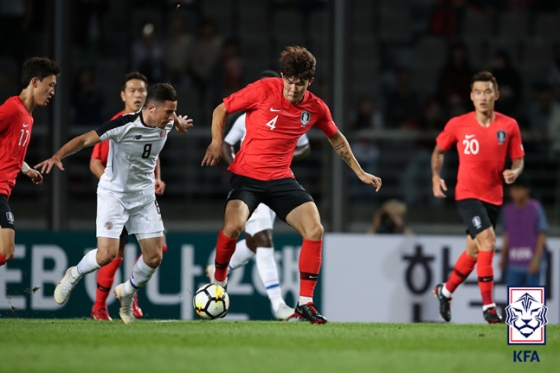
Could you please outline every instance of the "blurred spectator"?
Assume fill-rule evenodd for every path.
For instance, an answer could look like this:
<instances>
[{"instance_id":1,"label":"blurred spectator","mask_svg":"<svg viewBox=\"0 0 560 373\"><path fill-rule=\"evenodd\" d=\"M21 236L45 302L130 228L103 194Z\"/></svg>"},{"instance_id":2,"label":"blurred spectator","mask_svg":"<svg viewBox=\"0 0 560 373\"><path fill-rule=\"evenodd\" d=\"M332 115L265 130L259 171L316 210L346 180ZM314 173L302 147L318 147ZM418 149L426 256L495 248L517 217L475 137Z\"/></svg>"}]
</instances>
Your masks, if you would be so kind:
<instances>
[{"instance_id":1,"label":"blurred spectator","mask_svg":"<svg viewBox=\"0 0 560 373\"><path fill-rule=\"evenodd\" d=\"M407 211L406 204L395 199L391 199L382 204L381 208L375 212L372 224L366 232L370 234L413 234L412 230L405 225L405 219Z\"/></svg>"},{"instance_id":2,"label":"blurred spectator","mask_svg":"<svg viewBox=\"0 0 560 373\"><path fill-rule=\"evenodd\" d=\"M133 42L132 49L132 69L141 73L147 77L150 84L160 82L163 80L163 69L162 65L163 51L161 44L156 35L156 30L153 23L145 23L141 30L140 37Z\"/></svg>"},{"instance_id":3,"label":"blurred spectator","mask_svg":"<svg viewBox=\"0 0 560 373\"><path fill-rule=\"evenodd\" d=\"M223 78L222 97L226 97L242 88L243 88L243 69L244 71L243 61L241 55L241 51L240 44L235 40L230 39L225 42L223 47L221 61Z\"/></svg>"},{"instance_id":4,"label":"blurred spectator","mask_svg":"<svg viewBox=\"0 0 560 373\"><path fill-rule=\"evenodd\" d=\"M30 25L32 14L32 9L31 2L26 0L13 0L9 1L3 0L0 3L0 40L2 40L2 48L0 48L0 56L7 56L16 59L16 63L19 67L23 62L25 42L25 31L27 31Z\"/></svg>"},{"instance_id":5,"label":"blurred spectator","mask_svg":"<svg viewBox=\"0 0 560 373\"><path fill-rule=\"evenodd\" d=\"M560 104L552 98L550 100L550 112L547 131L548 138L550 142L550 154L551 158L556 159L560 154ZM552 96L552 93L549 94Z\"/></svg>"},{"instance_id":6,"label":"blurred spectator","mask_svg":"<svg viewBox=\"0 0 560 373\"><path fill-rule=\"evenodd\" d=\"M214 104L220 94L219 89L220 82L217 75L222 48L222 38L218 35L218 31L214 21L209 19L204 21L199 25L197 37L193 43L191 69L194 81L198 89L200 110L203 114L210 110L208 106Z\"/></svg>"},{"instance_id":7,"label":"blurred spectator","mask_svg":"<svg viewBox=\"0 0 560 373\"><path fill-rule=\"evenodd\" d=\"M191 63L192 51L192 45L193 41L191 36L186 32L186 19L181 13L173 17L169 24L167 36L164 41L163 52L163 62L168 78L174 83L179 82L187 75L189 67Z\"/></svg>"},{"instance_id":8,"label":"blurred spectator","mask_svg":"<svg viewBox=\"0 0 560 373\"><path fill-rule=\"evenodd\" d=\"M93 71L90 67L86 67L79 70L75 80L72 97L72 103L74 110L74 124L79 125L99 125L105 122L103 119L102 113L104 105L104 99L102 94L99 89L95 80L95 76Z\"/></svg>"},{"instance_id":9,"label":"blurred spectator","mask_svg":"<svg viewBox=\"0 0 560 373\"><path fill-rule=\"evenodd\" d=\"M386 99L385 120L389 128L394 129L405 127L417 119L417 115L419 114L419 99L417 94L412 90L411 83L411 73L408 69L402 68L396 71L396 88L394 91L389 93Z\"/></svg>"},{"instance_id":10,"label":"blurred spectator","mask_svg":"<svg viewBox=\"0 0 560 373\"><path fill-rule=\"evenodd\" d=\"M465 4L465 0L433 0L433 8L429 20L428 31L430 34L439 35L450 38L457 34L461 14Z\"/></svg>"},{"instance_id":11,"label":"blurred spectator","mask_svg":"<svg viewBox=\"0 0 560 373\"><path fill-rule=\"evenodd\" d=\"M495 110L501 113L516 118L520 101L522 89L522 82L521 77L517 70L512 66L510 56L506 51L502 50L497 52L495 56L491 58L489 65L490 72L492 73L497 80L499 88L500 97L496 103Z\"/></svg>"},{"instance_id":12,"label":"blurred spectator","mask_svg":"<svg viewBox=\"0 0 560 373\"><path fill-rule=\"evenodd\" d=\"M553 86L554 90L555 98L560 101L560 53L557 52L554 57L550 70L548 74L548 82Z\"/></svg>"},{"instance_id":13,"label":"blurred spectator","mask_svg":"<svg viewBox=\"0 0 560 373\"><path fill-rule=\"evenodd\" d=\"M414 145L413 152L409 158L406 166L400 176L400 183L401 193L408 206L414 205L420 202L425 202L429 201L431 205L441 204L443 200L433 198L431 187L432 184L431 179L430 168L432 151L435 145L433 133L439 132L443 129L446 122L443 111L435 97L432 97L427 100L422 109L418 120L409 123L406 129L417 131L420 138Z\"/></svg>"},{"instance_id":14,"label":"blurred spectator","mask_svg":"<svg viewBox=\"0 0 560 373\"><path fill-rule=\"evenodd\" d=\"M549 129L554 108L557 105L554 101L553 89L549 84L543 83L536 83L533 85L534 93L534 99L529 103L526 115L529 120L529 129L536 134L545 134ZM501 92L501 85L500 90Z\"/></svg>"},{"instance_id":15,"label":"blurred spectator","mask_svg":"<svg viewBox=\"0 0 560 373\"><path fill-rule=\"evenodd\" d=\"M454 105L462 105L465 111L471 108L470 101L470 81L474 73L473 69L469 65L468 53L465 45L461 43L453 43L449 47L447 60L439 75L437 92L440 103L449 116L450 112Z\"/></svg>"},{"instance_id":16,"label":"blurred spectator","mask_svg":"<svg viewBox=\"0 0 560 373\"><path fill-rule=\"evenodd\" d=\"M370 136L360 136L360 131L382 130L384 126L382 114L377 108L374 100L368 96L363 96L358 101L357 107L351 114L348 123L348 127L354 134L350 141L354 155L362 167L365 171L373 174L377 174L378 168L378 161L380 152L375 140ZM368 201L374 199L375 195L371 191L371 187L363 183L353 176L350 181L350 195L352 200Z\"/></svg>"},{"instance_id":17,"label":"blurred spectator","mask_svg":"<svg viewBox=\"0 0 560 373\"><path fill-rule=\"evenodd\" d=\"M539 202L529 196L531 190L529 180L523 174L510 186L510 196L512 200L502 208L503 230L503 239L500 262L500 268L506 271L506 282L508 286L536 286L543 285L542 276L546 268L545 255L546 234L548 227L546 216L543 208Z\"/></svg>"},{"instance_id":18,"label":"blurred spectator","mask_svg":"<svg viewBox=\"0 0 560 373\"><path fill-rule=\"evenodd\" d=\"M109 0L75 0L69 3L72 6L70 19L71 21L71 35L73 45L81 48L82 50L94 53L99 43L101 32L100 22L102 18L109 10Z\"/></svg>"}]
</instances>

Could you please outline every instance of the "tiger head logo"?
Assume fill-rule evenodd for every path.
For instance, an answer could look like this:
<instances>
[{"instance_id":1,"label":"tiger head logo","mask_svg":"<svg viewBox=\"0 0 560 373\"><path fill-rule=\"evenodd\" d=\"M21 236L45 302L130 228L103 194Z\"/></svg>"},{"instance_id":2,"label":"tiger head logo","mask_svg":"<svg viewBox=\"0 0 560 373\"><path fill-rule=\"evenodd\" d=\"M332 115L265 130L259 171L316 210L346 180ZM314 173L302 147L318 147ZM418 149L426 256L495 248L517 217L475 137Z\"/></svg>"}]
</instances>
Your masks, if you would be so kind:
<instances>
[{"instance_id":1,"label":"tiger head logo","mask_svg":"<svg viewBox=\"0 0 560 373\"><path fill-rule=\"evenodd\" d=\"M547 323L547 307L543 304L539 302L529 294L527 292L514 302L509 305L505 308L506 314L506 324L517 329L526 339L530 336L538 329Z\"/></svg>"}]
</instances>

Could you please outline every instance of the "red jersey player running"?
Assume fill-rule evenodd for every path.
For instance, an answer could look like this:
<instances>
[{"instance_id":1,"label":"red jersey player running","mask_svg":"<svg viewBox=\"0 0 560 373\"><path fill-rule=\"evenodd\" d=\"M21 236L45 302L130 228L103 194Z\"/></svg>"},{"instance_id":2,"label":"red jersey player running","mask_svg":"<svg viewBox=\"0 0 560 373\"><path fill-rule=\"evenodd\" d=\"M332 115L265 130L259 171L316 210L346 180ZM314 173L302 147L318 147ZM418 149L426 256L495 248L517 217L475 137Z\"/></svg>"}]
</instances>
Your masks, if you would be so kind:
<instances>
[{"instance_id":1,"label":"red jersey player running","mask_svg":"<svg viewBox=\"0 0 560 373\"><path fill-rule=\"evenodd\" d=\"M503 180L508 184L513 183L523 170L524 160L524 152L519 127L514 119L494 111L494 105L499 96L498 85L494 76L488 72L479 72L471 80L471 92L470 96L475 108L473 112L451 119L437 138L431 161L433 177L433 192L436 198L445 198L446 185L440 175L445 153L456 142L459 156L459 166L456 189L456 202L461 218L468 228L466 249L458 259L448 280L436 286L433 291L440 303L440 314L447 323L451 320L450 302L452 293L469 275L477 264L478 282L482 297L484 319L489 323L502 323L501 317L496 311L496 306L493 299L493 258L496 244L495 227L503 197ZM512 161L511 169L503 169L508 154Z\"/></svg>"},{"instance_id":2,"label":"red jersey player running","mask_svg":"<svg viewBox=\"0 0 560 373\"><path fill-rule=\"evenodd\" d=\"M295 46L282 51L280 62L281 78L270 78L262 79L227 97L213 112L212 129L212 140L202 162L202 166L216 166L221 158L223 141L222 134L227 114L242 110L246 111L246 135L243 145L229 168L233 173L230 183L231 189L227 197L223 227L217 238L214 283L223 286L227 286L227 267L236 247L237 238L243 230L248 219L259 204L264 203L274 211L278 217L295 229L304 237L299 260L300 282L300 298L295 310L295 316L319 324L327 323L326 318L319 313L313 302L313 294L321 265L322 241L323 231L318 210L312 198L294 178L290 165L298 139L312 127L316 126L322 130L337 153L352 169L363 182L372 185L377 191L381 186L381 179L363 171L354 156L346 139L333 122L329 109L323 101L307 90L314 77L316 61L314 56L304 48Z\"/></svg>"},{"instance_id":3,"label":"red jersey player running","mask_svg":"<svg viewBox=\"0 0 560 373\"><path fill-rule=\"evenodd\" d=\"M92 319L110 321L111 319L107 309L107 298L113 284L116 272L123 262L124 247L128 242L128 231L124 227L120 237L118 256L111 263L99 269L97 276L97 283L96 298L90 315ZM137 71L124 75L121 86L121 98L125 105L124 109L111 118L111 121L125 114L137 112L142 108L145 103L147 92L147 78L142 74ZM95 145L92 152L90 163L90 170L99 180L104 172L106 167L109 153L109 147L110 141L107 140ZM155 190L155 195L162 195L165 188L165 184L161 179L159 157L156 166L155 177L156 181ZM143 318L143 313L138 303L138 295L134 293L134 301L132 306L132 310L135 318ZM167 247L164 243L161 253L165 254Z\"/></svg>"},{"instance_id":4,"label":"red jersey player running","mask_svg":"<svg viewBox=\"0 0 560 373\"><path fill-rule=\"evenodd\" d=\"M24 161L29 143L34 122L32 115L33 109L38 106L46 106L55 93L54 88L57 82L57 77L60 73L60 68L55 62L46 58L34 57L24 62L22 70L22 81L23 89L19 96L12 96L0 106L0 267L13 258L15 250L15 220L10 208L8 200L16 182L16 178L20 171L26 174L36 184L42 184L43 180L41 173L29 167Z\"/></svg>"}]
</instances>

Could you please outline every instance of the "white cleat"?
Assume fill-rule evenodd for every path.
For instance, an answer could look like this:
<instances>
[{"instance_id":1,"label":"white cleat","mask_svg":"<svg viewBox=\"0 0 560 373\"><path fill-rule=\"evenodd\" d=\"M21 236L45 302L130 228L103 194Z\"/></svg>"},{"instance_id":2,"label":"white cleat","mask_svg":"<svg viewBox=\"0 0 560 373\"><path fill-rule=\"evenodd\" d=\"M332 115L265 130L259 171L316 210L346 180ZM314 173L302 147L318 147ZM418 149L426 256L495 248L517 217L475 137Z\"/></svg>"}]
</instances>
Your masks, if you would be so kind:
<instances>
[{"instance_id":1,"label":"white cleat","mask_svg":"<svg viewBox=\"0 0 560 373\"><path fill-rule=\"evenodd\" d=\"M66 272L64 276L56 287L54 293L54 298L57 304L61 305L65 303L68 299L74 287L78 283L82 276L76 277L72 276L71 270L76 267L69 267Z\"/></svg>"},{"instance_id":2,"label":"white cleat","mask_svg":"<svg viewBox=\"0 0 560 373\"><path fill-rule=\"evenodd\" d=\"M274 311L274 315L278 321L287 321L292 318L294 317L295 309L288 306L284 303L282 305L281 303L277 310Z\"/></svg>"},{"instance_id":3,"label":"white cleat","mask_svg":"<svg viewBox=\"0 0 560 373\"><path fill-rule=\"evenodd\" d=\"M122 321L126 324L133 322L135 318L133 314L132 307L134 298L134 294L127 295L123 295L123 289L125 284L121 283L115 287L114 292L115 296L121 302L121 306L119 309L119 314Z\"/></svg>"}]
</instances>

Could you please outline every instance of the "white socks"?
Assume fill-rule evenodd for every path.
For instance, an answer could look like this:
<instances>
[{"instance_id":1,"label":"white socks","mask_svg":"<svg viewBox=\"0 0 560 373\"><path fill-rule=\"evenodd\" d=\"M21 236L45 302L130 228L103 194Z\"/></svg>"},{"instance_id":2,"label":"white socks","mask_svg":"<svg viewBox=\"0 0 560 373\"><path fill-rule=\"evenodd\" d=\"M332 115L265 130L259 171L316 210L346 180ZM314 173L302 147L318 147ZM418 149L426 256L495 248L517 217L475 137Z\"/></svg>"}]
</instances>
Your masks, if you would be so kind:
<instances>
[{"instance_id":1,"label":"white socks","mask_svg":"<svg viewBox=\"0 0 560 373\"><path fill-rule=\"evenodd\" d=\"M247 246L245 238L237 242L235 251L233 255L230 260L229 266L229 270L233 270L242 266L246 264L256 254L250 250Z\"/></svg>"},{"instance_id":2,"label":"white socks","mask_svg":"<svg viewBox=\"0 0 560 373\"><path fill-rule=\"evenodd\" d=\"M258 247L256 250L256 261L258 272L265 287L273 308L276 311L281 304L286 304L282 297L277 267L274 258L273 248L265 247Z\"/></svg>"},{"instance_id":3,"label":"white socks","mask_svg":"<svg viewBox=\"0 0 560 373\"><path fill-rule=\"evenodd\" d=\"M96 256L98 249L95 249L88 252L82 259L75 268L74 267L71 271L72 276L76 278L82 277L84 275L92 272L102 267L97 263Z\"/></svg>"},{"instance_id":4,"label":"white socks","mask_svg":"<svg viewBox=\"0 0 560 373\"><path fill-rule=\"evenodd\" d=\"M309 302L313 302L313 298L312 297L308 297L300 296L299 301L299 305L303 305L309 303Z\"/></svg>"},{"instance_id":5,"label":"white socks","mask_svg":"<svg viewBox=\"0 0 560 373\"><path fill-rule=\"evenodd\" d=\"M157 268L152 268L147 265L144 261L143 254L138 260L133 268L133 271L129 279L125 282L124 287L124 292L127 294L134 294L147 283L155 272Z\"/></svg>"},{"instance_id":6,"label":"white socks","mask_svg":"<svg viewBox=\"0 0 560 373\"><path fill-rule=\"evenodd\" d=\"M449 298L453 295L452 294L446 287L446 284L444 284L444 286L442 288L442 293L445 297Z\"/></svg>"}]
</instances>

